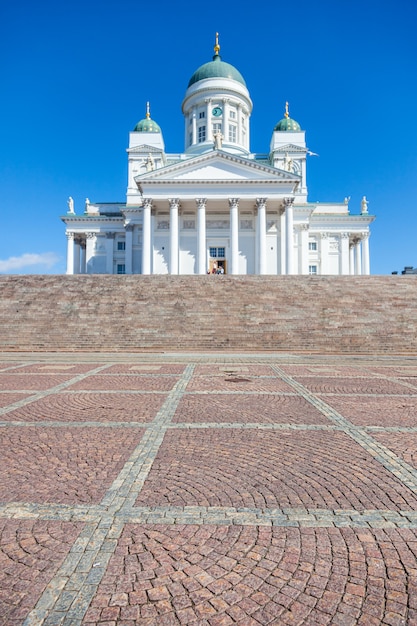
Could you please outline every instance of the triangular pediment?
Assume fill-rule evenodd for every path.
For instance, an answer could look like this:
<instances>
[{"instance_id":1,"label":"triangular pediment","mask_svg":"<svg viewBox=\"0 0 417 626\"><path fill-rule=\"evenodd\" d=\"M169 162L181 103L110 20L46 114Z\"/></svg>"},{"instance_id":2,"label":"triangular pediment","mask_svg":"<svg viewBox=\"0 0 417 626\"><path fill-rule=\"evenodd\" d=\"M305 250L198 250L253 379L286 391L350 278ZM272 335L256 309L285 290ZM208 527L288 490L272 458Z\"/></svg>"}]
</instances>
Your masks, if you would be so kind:
<instances>
[{"instance_id":1,"label":"triangular pediment","mask_svg":"<svg viewBox=\"0 0 417 626\"><path fill-rule=\"evenodd\" d=\"M143 144L138 146L137 146L127 149L127 152L131 154L139 153L140 154L146 153L146 154L150 153L155 154L161 154L162 150L159 148L147 144Z\"/></svg>"},{"instance_id":2,"label":"triangular pediment","mask_svg":"<svg viewBox=\"0 0 417 626\"><path fill-rule=\"evenodd\" d=\"M293 144L290 143L285 145L278 148L274 149L274 153L296 153L305 154L308 152L307 148Z\"/></svg>"},{"instance_id":3,"label":"triangular pediment","mask_svg":"<svg viewBox=\"0 0 417 626\"><path fill-rule=\"evenodd\" d=\"M301 179L298 175L244 158L221 151L214 151L207 154L196 156L153 171L138 175L135 179L139 182L144 181L153 183L171 181L188 183L196 181L207 182L214 181L218 182L225 181L249 181L258 182L276 180L276 181L294 183Z\"/></svg>"}]
</instances>

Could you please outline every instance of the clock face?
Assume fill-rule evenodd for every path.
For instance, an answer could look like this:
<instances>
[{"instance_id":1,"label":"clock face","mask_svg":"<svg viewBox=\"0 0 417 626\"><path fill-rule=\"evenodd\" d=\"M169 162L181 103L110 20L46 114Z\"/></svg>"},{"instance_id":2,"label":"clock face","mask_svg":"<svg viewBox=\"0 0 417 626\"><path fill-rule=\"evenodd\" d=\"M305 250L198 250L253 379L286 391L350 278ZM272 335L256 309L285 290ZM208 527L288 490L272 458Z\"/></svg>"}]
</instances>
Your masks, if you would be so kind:
<instances>
[{"instance_id":1,"label":"clock face","mask_svg":"<svg viewBox=\"0 0 417 626\"><path fill-rule=\"evenodd\" d=\"M222 109L219 107L215 107L214 109L213 107L212 114L217 117L218 117L222 115Z\"/></svg>"}]
</instances>

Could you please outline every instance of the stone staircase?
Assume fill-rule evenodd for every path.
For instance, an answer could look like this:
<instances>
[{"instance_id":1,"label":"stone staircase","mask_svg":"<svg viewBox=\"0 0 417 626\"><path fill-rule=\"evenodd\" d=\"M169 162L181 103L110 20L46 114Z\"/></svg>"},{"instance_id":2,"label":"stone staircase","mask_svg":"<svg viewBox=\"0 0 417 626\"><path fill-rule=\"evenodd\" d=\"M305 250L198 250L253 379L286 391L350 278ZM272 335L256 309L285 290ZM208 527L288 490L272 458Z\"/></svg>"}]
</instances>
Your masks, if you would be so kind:
<instances>
[{"instance_id":1,"label":"stone staircase","mask_svg":"<svg viewBox=\"0 0 417 626\"><path fill-rule=\"evenodd\" d=\"M216 276L187 276L29 275L29 276L0 276L0 351L97 351L107 352L245 351L335 354L417 354L417 276Z\"/></svg>"}]
</instances>

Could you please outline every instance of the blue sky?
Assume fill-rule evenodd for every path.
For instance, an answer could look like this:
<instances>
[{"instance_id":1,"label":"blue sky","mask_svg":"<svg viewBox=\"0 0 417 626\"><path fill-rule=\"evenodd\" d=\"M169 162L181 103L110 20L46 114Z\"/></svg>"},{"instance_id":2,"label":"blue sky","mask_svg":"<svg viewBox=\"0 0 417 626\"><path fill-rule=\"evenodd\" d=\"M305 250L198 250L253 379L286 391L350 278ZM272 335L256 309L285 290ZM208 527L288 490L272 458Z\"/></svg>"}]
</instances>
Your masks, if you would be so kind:
<instances>
[{"instance_id":1,"label":"blue sky","mask_svg":"<svg viewBox=\"0 0 417 626\"><path fill-rule=\"evenodd\" d=\"M67 211L67 197L73 196L77 213L83 211L84 200L124 202L126 194L128 133L145 115L146 100L150 100L152 117L162 128L167 152L183 151L183 120L180 106L191 74L202 64L212 59L215 31L220 33L221 57L238 68L246 80L254 105L251 121L251 150L267 153L274 124L283 116L286 99L290 104L290 114L305 130L309 149L319 154L308 161L309 200L314 201L340 201L351 195L350 212L359 212L361 196L367 195L369 212L376 215L370 241L372 274L388 274L407 265L417 266L417 86L416 75L417 49L417 3L413 0L300 0L294 3L265 0L261 3L140 1L118 0L57 2L17 0L2 3L0 10L1 98L0 109L0 273L64 273L66 265L65 227L58 217Z\"/></svg>"}]
</instances>

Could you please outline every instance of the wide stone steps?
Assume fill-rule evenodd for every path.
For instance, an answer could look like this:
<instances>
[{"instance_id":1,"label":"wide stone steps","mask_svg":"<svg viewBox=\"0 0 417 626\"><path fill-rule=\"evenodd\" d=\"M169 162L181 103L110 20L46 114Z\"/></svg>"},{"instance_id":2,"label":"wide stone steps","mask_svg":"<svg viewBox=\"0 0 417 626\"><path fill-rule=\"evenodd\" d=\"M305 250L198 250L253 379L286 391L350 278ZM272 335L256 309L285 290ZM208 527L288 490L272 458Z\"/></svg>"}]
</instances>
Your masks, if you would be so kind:
<instances>
[{"instance_id":1,"label":"wide stone steps","mask_svg":"<svg viewBox=\"0 0 417 626\"><path fill-rule=\"evenodd\" d=\"M0 351L220 351L268 351L339 354L415 354L417 350L417 276L219 276L113 276L105 275L49 276L0 276Z\"/></svg>"}]
</instances>

